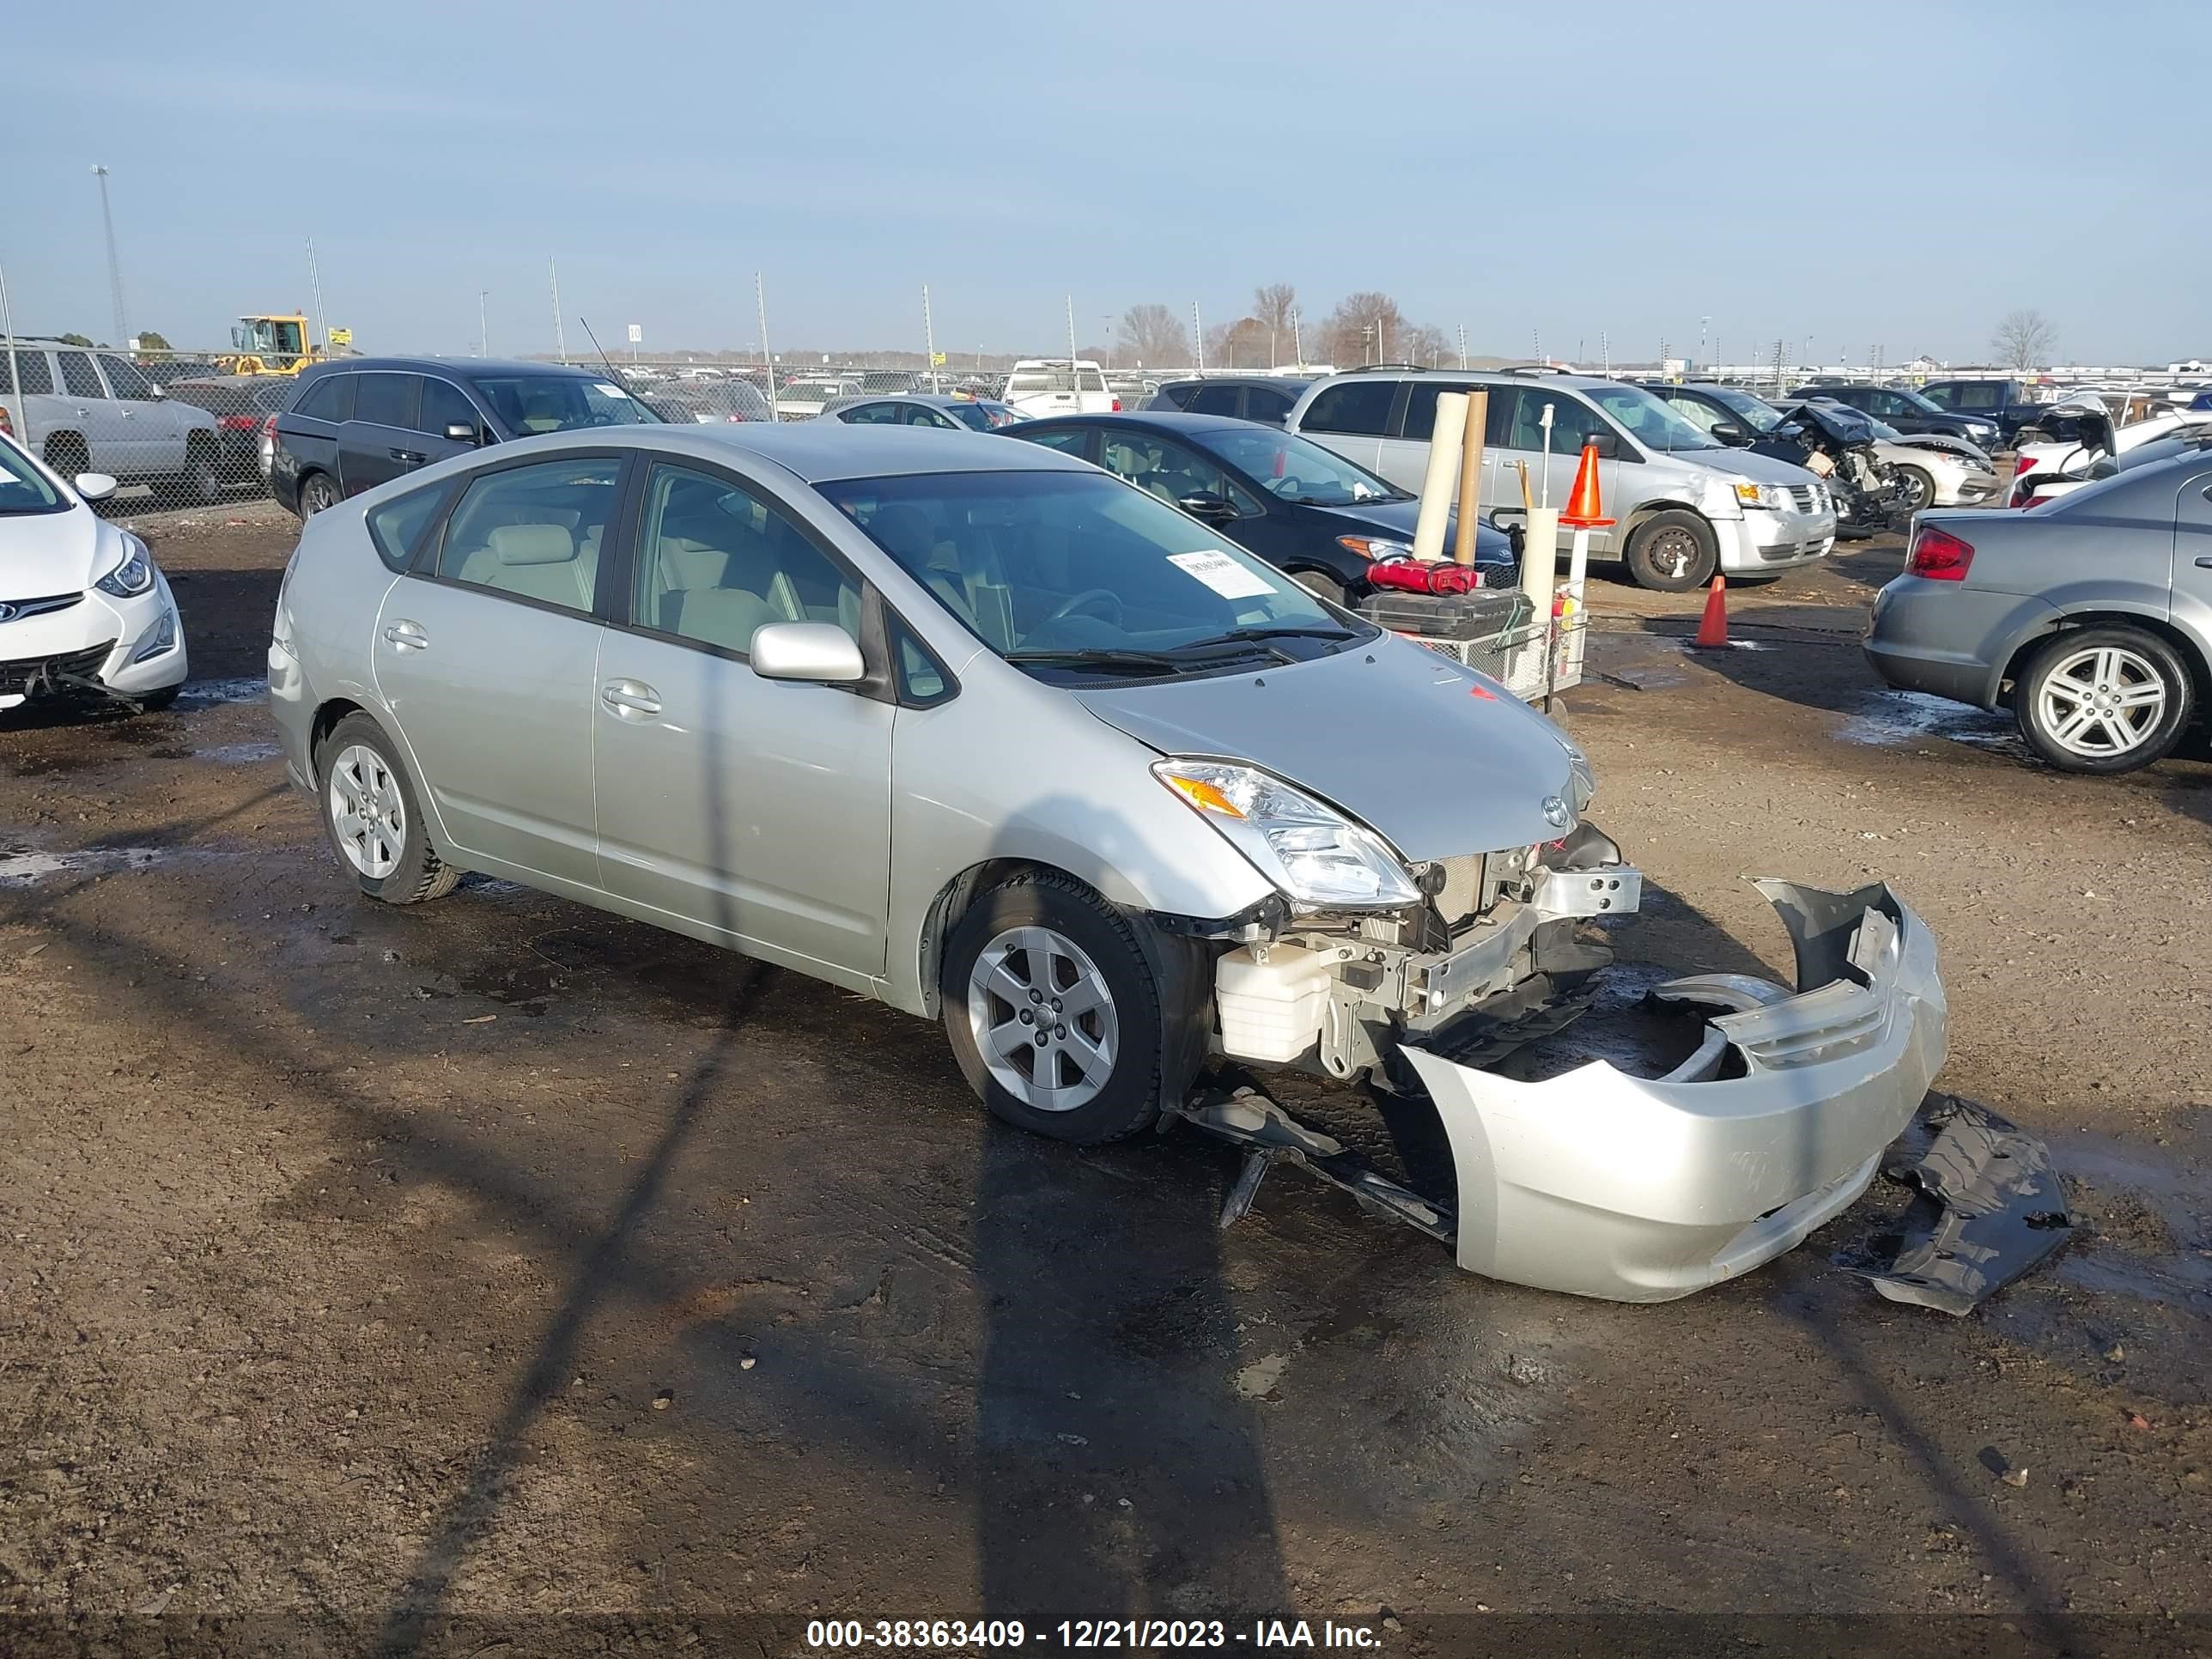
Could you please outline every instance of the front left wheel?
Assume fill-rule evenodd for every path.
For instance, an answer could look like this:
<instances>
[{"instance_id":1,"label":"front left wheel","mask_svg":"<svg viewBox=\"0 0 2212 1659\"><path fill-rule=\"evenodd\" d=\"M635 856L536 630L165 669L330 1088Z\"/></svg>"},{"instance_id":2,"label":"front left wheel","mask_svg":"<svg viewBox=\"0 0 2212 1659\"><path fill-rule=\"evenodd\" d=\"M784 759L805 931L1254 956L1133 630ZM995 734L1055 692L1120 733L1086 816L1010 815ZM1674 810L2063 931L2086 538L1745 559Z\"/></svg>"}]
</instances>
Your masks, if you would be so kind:
<instances>
[{"instance_id":1,"label":"front left wheel","mask_svg":"<svg viewBox=\"0 0 2212 1659\"><path fill-rule=\"evenodd\" d=\"M442 897L457 884L463 872L442 860L430 842L414 784L382 728L368 714L354 714L339 721L315 751L323 818L332 847L368 896L398 905Z\"/></svg>"},{"instance_id":2,"label":"front left wheel","mask_svg":"<svg viewBox=\"0 0 2212 1659\"><path fill-rule=\"evenodd\" d=\"M1933 476L1923 469L1909 465L1898 465L1893 468L1899 485L1898 512L1904 514L1916 513L1932 505L1936 493Z\"/></svg>"},{"instance_id":3,"label":"front left wheel","mask_svg":"<svg viewBox=\"0 0 2212 1659\"><path fill-rule=\"evenodd\" d=\"M1161 1097L1164 1051L1160 988L1129 920L1082 883L1056 872L1034 872L1016 878L978 896L962 916L947 942L940 981L942 1016L956 1060L970 1085L994 1114L1016 1126L1055 1139L1091 1146L1121 1139L1152 1124ZM1169 1079L1179 1089L1188 1079Z\"/></svg>"}]
</instances>

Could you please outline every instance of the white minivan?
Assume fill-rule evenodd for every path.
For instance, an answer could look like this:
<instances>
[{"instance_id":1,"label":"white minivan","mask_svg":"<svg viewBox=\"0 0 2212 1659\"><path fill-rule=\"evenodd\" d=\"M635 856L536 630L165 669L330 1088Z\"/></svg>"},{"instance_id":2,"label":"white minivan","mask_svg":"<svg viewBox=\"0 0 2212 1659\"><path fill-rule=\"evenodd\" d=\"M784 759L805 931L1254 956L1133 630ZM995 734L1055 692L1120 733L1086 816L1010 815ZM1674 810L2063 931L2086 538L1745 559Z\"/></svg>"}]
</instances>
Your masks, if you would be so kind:
<instances>
[{"instance_id":1,"label":"white minivan","mask_svg":"<svg viewBox=\"0 0 2212 1659\"><path fill-rule=\"evenodd\" d=\"M1058 415L1115 413L1121 411L1121 399L1108 388L1100 363L1089 359L1019 360L1012 369L1001 400L1025 416L1038 418Z\"/></svg>"}]
</instances>

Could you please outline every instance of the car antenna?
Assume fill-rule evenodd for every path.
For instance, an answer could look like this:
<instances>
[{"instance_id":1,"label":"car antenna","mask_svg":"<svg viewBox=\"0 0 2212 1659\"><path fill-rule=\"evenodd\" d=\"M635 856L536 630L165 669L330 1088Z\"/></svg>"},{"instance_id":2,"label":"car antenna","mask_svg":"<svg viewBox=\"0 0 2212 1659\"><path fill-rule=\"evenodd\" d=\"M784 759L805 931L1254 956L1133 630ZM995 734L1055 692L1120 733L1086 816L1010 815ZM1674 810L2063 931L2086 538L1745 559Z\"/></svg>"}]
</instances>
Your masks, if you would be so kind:
<instances>
[{"instance_id":1,"label":"car antenna","mask_svg":"<svg viewBox=\"0 0 2212 1659\"><path fill-rule=\"evenodd\" d=\"M579 320L612 378L620 385L627 388L628 381L608 356L597 339L587 321L580 315Z\"/></svg>"}]
</instances>

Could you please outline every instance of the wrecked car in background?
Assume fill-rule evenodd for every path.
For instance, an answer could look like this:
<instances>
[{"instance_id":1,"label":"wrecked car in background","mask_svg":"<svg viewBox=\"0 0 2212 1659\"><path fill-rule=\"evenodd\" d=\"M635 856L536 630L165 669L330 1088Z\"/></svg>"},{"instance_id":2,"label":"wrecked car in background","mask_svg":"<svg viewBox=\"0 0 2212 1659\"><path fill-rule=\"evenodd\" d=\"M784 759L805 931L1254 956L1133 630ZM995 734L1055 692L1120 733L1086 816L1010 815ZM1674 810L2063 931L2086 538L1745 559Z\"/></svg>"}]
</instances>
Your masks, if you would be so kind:
<instances>
[{"instance_id":1,"label":"wrecked car in background","mask_svg":"<svg viewBox=\"0 0 2212 1659\"><path fill-rule=\"evenodd\" d=\"M292 778L319 799L335 853L368 894L399 903L440 896L468 869L520 881L777 963L942 1023L962 1074L992 1112L1040 1134L1097 1145L1178 1116L1251 1152L1243 1202L1272 1161L1297 1161L1441 1239L1473 1270L1547 1288L1641 1301L1677 1296L1767 1261L1856 1196L1944 1059L1944 1006L1932 939L1885 887L1840 896L1769 884L1798 946L1796 985L1706 975L1660 988L1662 999L1710 1015L1692 1060L1655 1079L1598 1063L1534 1085L1485 1070L1490 1058L1582 1012L1611 953L1600 924L1638 911L1642 877L1588 818L1595 779L1573 741L1495 683L1327 604L1177 507L1056 450L969 434L825 424L634 428L530 439L430 468L310 519L283 588L269 659L272 702ZM1456 1207L1421 1199L1254 1091L1201 1084L1210 1066L1295 1070L1433 1102L1457 1163Z\"/></svg>"}]
</instances>

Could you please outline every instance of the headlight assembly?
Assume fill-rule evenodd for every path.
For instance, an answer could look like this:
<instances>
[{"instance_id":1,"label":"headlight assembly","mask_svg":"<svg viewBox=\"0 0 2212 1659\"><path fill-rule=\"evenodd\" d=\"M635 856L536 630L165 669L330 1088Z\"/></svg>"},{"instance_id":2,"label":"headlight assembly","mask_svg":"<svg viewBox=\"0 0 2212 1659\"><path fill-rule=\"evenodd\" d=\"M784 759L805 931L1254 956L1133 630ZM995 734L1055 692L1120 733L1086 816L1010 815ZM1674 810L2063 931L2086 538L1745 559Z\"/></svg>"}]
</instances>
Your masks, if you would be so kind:
<instances>
[{"instance_id":1,"label":"headlight assembly","mask_svg":"<svg viewBox=\"0 0 2212 1659\"><path fill-rule=\"evenodd\" d=\"M1737 481L1733 486L1735 497L1740 505L1776 511L1783 510L1786 504L1784 492L1778 487Z\"/></svg>"},{"instance_id":2,"label":"headlight assembly","mask_svg":"<svg viewBox=\"0 0 2212 1659\"><path fill-rule=\"evenodd\" d=\"M1380 836L1290 785L1254 768L1229 763L1170 758L1154 763L1154 774L1250 860L1295 903L1314 908L1395 907L1419 902L1420 894L1397 856Z\"/></svg>"},{"instance_id":3,"label":"headlight assembly","mask_svg":"<svg viewBox=\"0 0 2212 1659\"><path fill-rule=\"evenodd\" d=\"M1409 543L1393 539L1346 536L1337 538L1338 544L1358 556L1372 561L1412 557L1413 549Z\"/></svg>"},{"instance_id":4,"label":"headlight assembly","mask_svg":"<svg viewBox=\"0 0 2212 1659\"><path fill-rule=\"evenodd\" d=\"M113 597L127 599L143 596L154 586L154 566L146 546L135 536L126 532L122 536L126 549L125 559L94 583L97 589Z\"/></svg>"}]
</instances>

